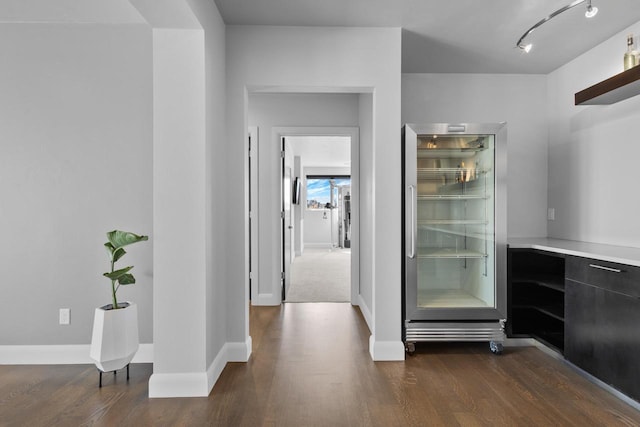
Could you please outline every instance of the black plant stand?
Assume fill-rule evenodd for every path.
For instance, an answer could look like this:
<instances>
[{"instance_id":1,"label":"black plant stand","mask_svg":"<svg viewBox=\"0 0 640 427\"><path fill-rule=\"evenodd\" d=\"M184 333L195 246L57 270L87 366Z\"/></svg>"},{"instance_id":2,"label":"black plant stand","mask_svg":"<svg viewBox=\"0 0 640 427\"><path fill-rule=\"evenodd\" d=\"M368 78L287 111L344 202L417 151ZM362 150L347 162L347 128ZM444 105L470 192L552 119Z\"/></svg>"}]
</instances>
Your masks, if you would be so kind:
<instances>
[{"instance_id":1,"label":"black plant stand","mask_svg":"<svg viewBox=\"0 0 640 427\"><path fill-rule=\"evenodd\" d=\"M102 370L98 369L99 373L99 388L103 387L102 386L102 374L104 373ZM128 381L130 377L129 374L129 368L130 364L128 364L126 365L127 375L127 381ZM114 370L113 372L115 378L117 371L118 370Z\"/></svg>"}]
</instances>

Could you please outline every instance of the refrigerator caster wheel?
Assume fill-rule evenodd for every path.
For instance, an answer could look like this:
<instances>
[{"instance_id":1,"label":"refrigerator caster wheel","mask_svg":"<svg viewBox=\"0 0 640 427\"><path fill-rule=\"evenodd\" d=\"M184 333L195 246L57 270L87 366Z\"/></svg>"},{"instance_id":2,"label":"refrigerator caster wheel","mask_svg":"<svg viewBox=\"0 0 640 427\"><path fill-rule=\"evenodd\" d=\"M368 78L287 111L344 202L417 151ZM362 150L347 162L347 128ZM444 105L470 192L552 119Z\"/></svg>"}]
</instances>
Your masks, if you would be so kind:
<instances>
[{"instance_id":1,"label":"refrigerator caster wheel","mask_svg":"<svg viewBox=\"0 0 640 427\"><path fill-rule=\"evenodd\" d=\"M406 343L405 346L406 353L410 355L410 356L414 354L415 350L415 343Z\"/></svg>"},{"instance_id":2,"label":"refrigerator caster wheel","mask_svg":"<svg viewBox=\"0 0 640 427\"><path fill-rule=\"evenodd\" d=\"M493 354L499 355L503 353L503 344L500 342L491 341L490 344L490 349Z\"/></svg>"}]
</instances>

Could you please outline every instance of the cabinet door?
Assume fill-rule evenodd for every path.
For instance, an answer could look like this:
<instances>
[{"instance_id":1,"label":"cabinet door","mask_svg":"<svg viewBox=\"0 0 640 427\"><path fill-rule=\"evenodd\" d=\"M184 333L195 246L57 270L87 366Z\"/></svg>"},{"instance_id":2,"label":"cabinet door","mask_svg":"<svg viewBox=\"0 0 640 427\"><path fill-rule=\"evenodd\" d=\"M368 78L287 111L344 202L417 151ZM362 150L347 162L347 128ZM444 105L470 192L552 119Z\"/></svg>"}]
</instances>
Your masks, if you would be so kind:
<instances>
[{"instance_id":1,"label":"cabinet door","mask_svg":"<svg viewBox=\"0 0 640 427\"><path fill-rule=\"evenodd\" d=\"M566 277L575 281L595 286L600 288L627 295L633 297L640 298L640 267L633 266L586 258L572 256L568 256L566 266Z\"/></svg>"},{"instance_id":2,"label":"cabinet door","mask_svg":"<svg viewBox=\"0 0 640 427\"><path fill-rule=\"evenodd\" d=\"M640 399L640 364L637 359L640 352L640 300L634 297L567 279L565 286L565 357L571 362L635 399Z\"/></svg>"}]
</instances>

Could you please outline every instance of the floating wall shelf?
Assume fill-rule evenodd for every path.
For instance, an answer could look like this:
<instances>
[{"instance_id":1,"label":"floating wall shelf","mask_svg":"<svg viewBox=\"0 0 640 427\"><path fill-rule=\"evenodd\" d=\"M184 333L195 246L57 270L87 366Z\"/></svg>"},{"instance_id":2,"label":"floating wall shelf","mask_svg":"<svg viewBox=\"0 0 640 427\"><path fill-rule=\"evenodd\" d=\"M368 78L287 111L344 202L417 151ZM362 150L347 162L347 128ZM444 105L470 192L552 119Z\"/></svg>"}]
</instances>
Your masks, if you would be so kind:
<instances>
[{"instance_id":1,"label":"floating wall shelf","mask_svg":"<svg viewBox=\"0 0 640 427\"><path fill-rule=\"evenodd\" d=\"M636 66L581 91L575 94L575 105L603 105L612 104L617 102L640 94L640 66Z\"/></svg>"}]
</instances>

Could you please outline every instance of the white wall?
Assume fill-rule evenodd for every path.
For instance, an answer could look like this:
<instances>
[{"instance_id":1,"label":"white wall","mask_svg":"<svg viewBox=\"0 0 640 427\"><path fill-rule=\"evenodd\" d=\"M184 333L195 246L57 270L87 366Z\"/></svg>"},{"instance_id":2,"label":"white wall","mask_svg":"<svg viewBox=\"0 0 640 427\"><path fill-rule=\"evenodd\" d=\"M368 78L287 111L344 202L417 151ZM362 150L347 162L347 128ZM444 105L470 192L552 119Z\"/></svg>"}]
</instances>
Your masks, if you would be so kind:
<instances>
[{"instance_id":1,"label":"white wall","mask_svg":"<svg viewBox=\"0 0 640 427\"><path fill-rule=\"evenodd\" d=\"M246 158L247 98L249 92L259 90L275 92L284 90L302 92L330 92L373 93L374 128L373 145L373 210L364 214L373 216L373 263L362 267L373 269L373 333L370 343L370 351L374 359L404 359L404 348L401 341L400 259L397 255L400 250L400 176L387 174L389 165L400 165L399 129L400 125L400 80L401 30L377 28L265 27L228 26L227 31L227 47L229 164L234 166L229 174L231 195L228 206L229 231L236 237L228 248L232 258L229 280L236 285L229 295L229 325L237 325L230 331L229 340L242 342L248 334L247 228L248 221L237 214L247 211L247 162ZM397 224L397 229L388 225ZM377 241L385 243L376 246Z\"/></svg>"},{"instance_id":2,"label":"white wall","mask_svg":"<svg viewBox=\"0 0 640 427\"><path fill-rule=\"evenodd\" d=\"M549 207L555 208L555 220L549 222L549 235L553 237L624 246L640 247L640 228L637 223L640 201L637 190L638 160L640 156L638 132L640 121L640 96L611 105L595 106L574 106L575 93L623 71L623 57L627 33L640 34L640 21L552 73L548 77L548 119L550 124L549 143Z\"/></svg>"},{"instance_id":3,"label":"white wall","mask_svg":"<svg viewBox=\"0 0 640 427\"><path fill-rule=\"evenodd\" d=\"M3 242L0 246L0 285L3 308L0 313L0 345L43 345L90 344L94 308L110 302L110 282L101 274L109 269L108 258L103 246L107 231L117 228L150 235L150 241L133 246L121 262L135 266L136 284L122 288L118 293L119 300L135 300L139 308L139 330L142 343L152 343L153 252L152 203L152 108L151 37L149 28L129 4L120 5L109 13L103 8L84 10L82 19L74 21L68 9L63 23L55 16L50 19L51 7L40 8L30 3L13 5L12 12L24 11L16 22L8 22L3 15L9 10L0 10L0 185L0 232ZM58 325L58 308L71 308L71 325Z\"/></svg>"},{"instance_id":4,"label":"white wall","mask_svg":"<svg viewBox=\"0 0 640 427\"><path fill-rule=\"evenodd\" d=\"M402 74L402 123L473 122L507 122L507 167L508 171L507 196L507 231L509 237L545 237L547 233L547 139L548 135L546 105L546 76L542 75L437 74Z\"/></svg>"},{"instance_id":5,"label":"white wall","mask_svg":"<svg viewBox=\"0 0 640 427\"><path fill-rule=\"evenodd\" d=\"M305 214L305 223L307 226L307 231L304 237L305 240L304 245L305 249L316 248L329 249L332 247L331 242L331 235L335 235L335 228L337 224L337 215L333 214L333 222L331 212L329 209L323 209L321 210L308 210ZM332 230L332 221L334 226Z\"/></svg>"},{"instance_id":6,"label":"white wall","mask_svg":"<svg viewBox=\"0 0 640 427\"><path fill-rule=\"evenodd\" d=\"M258 224L260 248L259 252L258 271L251 284L259 289L252 299L253 305L277 305L281 303L280 278L281 253L273 248L280 248L281 236L281 223L280 214L281 208L280 183L281 175L280 142L274 139L273 128L300 127L358 127L358 96L354 94L256 94L249 95L248 117L250 125L258 127L259 139L258 146ZM306 222L306 213L302 208L299 213L303 224L294 229L302 229L304 233L314 232Z\"/></svg>"}]
</instances>

